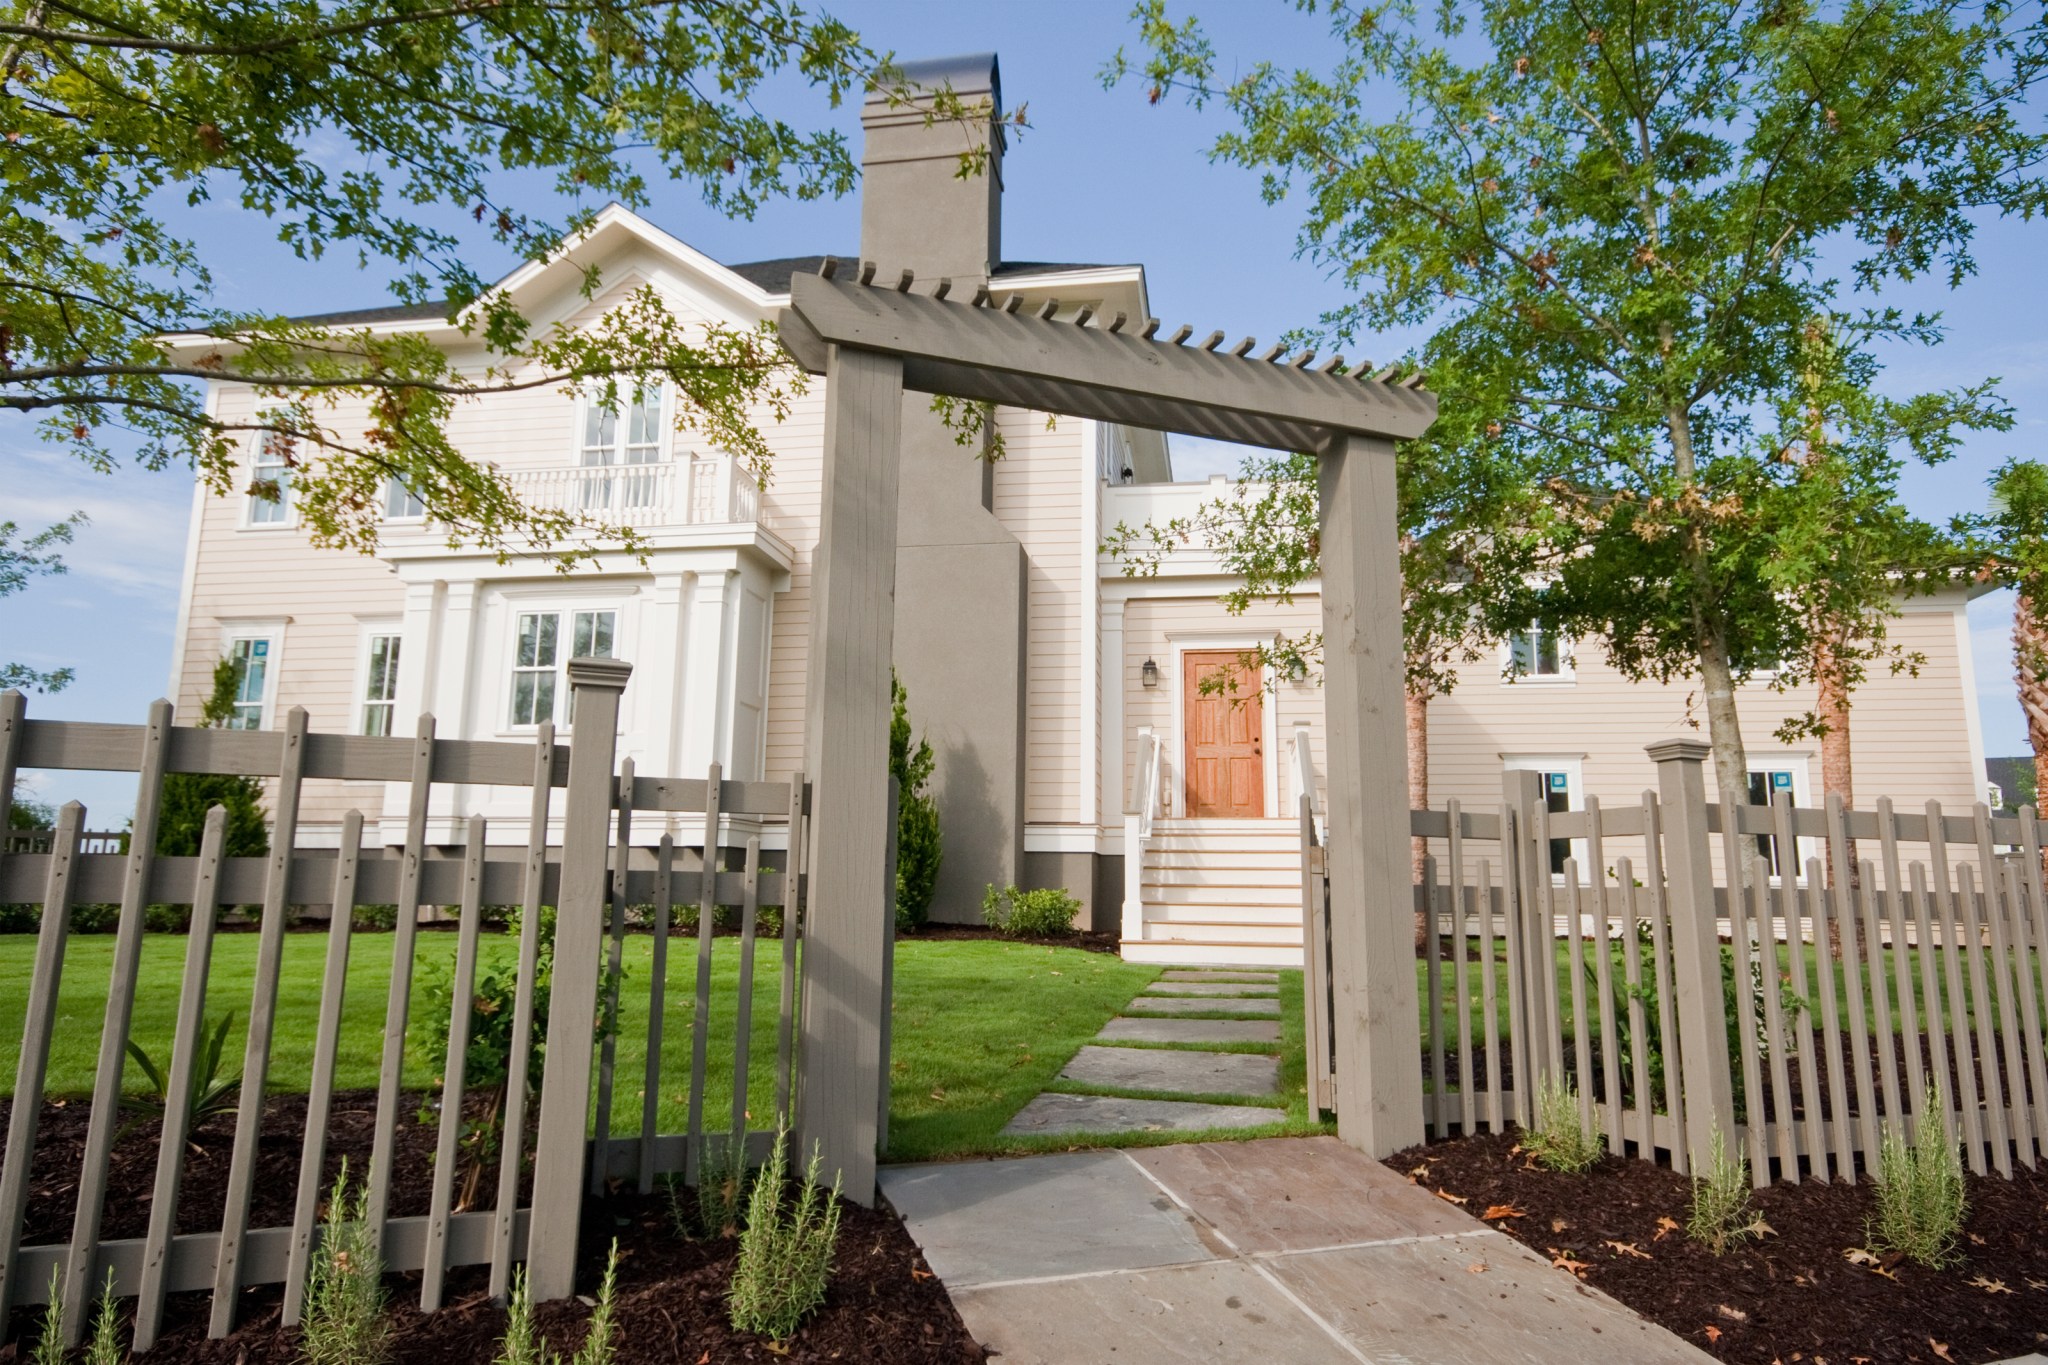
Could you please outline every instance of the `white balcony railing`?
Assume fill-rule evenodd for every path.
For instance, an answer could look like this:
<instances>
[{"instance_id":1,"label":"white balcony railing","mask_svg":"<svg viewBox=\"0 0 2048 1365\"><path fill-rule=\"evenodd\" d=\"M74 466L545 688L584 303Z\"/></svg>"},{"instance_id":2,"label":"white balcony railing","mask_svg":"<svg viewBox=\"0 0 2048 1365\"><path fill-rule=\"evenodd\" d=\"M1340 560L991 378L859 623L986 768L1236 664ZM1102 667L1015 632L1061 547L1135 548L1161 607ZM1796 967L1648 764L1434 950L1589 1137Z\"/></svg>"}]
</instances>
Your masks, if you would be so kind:
<instances>
[{"instance_id":1,"label":"white balcony railing","mask_svg":"<svg viewBox=\"0 0 2048 1365\"><path fill-rule=\"evenodd\" d=\"M528 506L564 512L638 530L688 525L754 521L758 517L759 487L751 472L735 457L724 453L691 460L642 464L574 466L503 471L505 479Z\"/></svg>"}]
</instances>

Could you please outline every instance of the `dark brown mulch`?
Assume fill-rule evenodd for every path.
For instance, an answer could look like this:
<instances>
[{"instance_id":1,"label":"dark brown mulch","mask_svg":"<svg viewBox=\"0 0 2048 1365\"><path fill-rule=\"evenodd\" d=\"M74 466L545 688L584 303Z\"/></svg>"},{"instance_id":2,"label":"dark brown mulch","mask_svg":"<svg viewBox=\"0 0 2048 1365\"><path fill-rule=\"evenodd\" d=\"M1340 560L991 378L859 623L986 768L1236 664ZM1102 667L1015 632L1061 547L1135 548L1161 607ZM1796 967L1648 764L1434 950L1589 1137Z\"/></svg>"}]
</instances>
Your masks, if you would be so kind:
<instances>
[{"instance_id":1,"label":"dark brown mulch","mask_svg":"<svg viewBox=\"0 0 2048 1365\"><path fill-rule=\"evenodd\" d=\"M1644 1160L1607 1157L1587 1175L1562 1175L1532 1167L1510 1134L1463 1138L1407 1149L1388 1163L1480 1217L1500 1205L1520 1212L1489 1221L1549 1258L1570 1257L1579 1277L1720 1359L1744 1363L1801 1362L1974 1365L2048 1349L2048 1172L2017 1171L2014 1180L1970 1176L1964 1263L1937 1273L1903 1261L1872 1268L1849 1261L1847 1252L1866 1246L1874 1193L1870 1184L1777 1184L1756 1193L1755 1207L1773 1232L1716 1257L1658 1219L1684 1224L1689 1202L1688 1179Z\"/></svg>"},{"instance_id":2,"label":"dark brown mulch","mask_svg":"<svg viewBox=\"0 0 2048 1365\"><path fill-rule=\"evenodd\" d=\"M1121 940L1119 934L1081 930L1062 937L1027 937L1006 935L983 925L940 923L932 922L912 933L899 934L898 942L925 941L994 940L1026 945L1077 948L1095 952L1121 954Z\"/></svg>"},{"instance_id":3,"label":"dark brown mulch","mask_svg":"<svg viewBox=\"0 0 2048 1365\"><path fill-rule=\"evenodd\" d=\"M594 1294L612 1235L620 1245L619 1365L708 1360L803 1362L885 1360L913 1365L984 1361L984 1356L896 1216L843 1203L840 1247L826 1303L781 1351L728 1327L723 1306L737 1248L734 1240L685 1241L671 1231L666 1197L627 1192L586 1208L578 1293ZM396 1335L390 1365L490 1365L504 1325L504 1311L488 1298L486 1266L450 1271L441 1313L420 1314L418 1274L387 1276ZM165 1332L151 1358L211 1365L281 1365L296 1359L297 1329L280 1329L281 1285L244 1290L238 1331L221 1341L207 1341L208 1294L174 1294L167 1301ZM75 1101L46 1103L41 1119L24 1245L69 1241L89 1104ZM304 1096L281 1096L268 1101L253 1193L250 1226L288 1226L292 1219L305 1113ZM101 1232L107 1240L145 1235L155 1170L157 1124L141 1125L115 1148ZM217 1229L230 1159L232 1115L204 1126L188 1158L179 1200L179 1232ZM418 1096L406 1096L393 1165L392 1215L424 1214L429 1203L436 1121L417 1122ZM352 1174L367 1170L374 1113L374 1093L344 1093L333 1104L326 1170L330 1179L345 1154ZM574 1351L584 1333L589 1307L572 1301L541 1306L536 1320L560 1351ZM16 1306L0 1337L0 1365L22 1359L41 1328L42 1309ZM482 1187L485 1208L495 1194L495 1172L486 1172Z\"/></svg>"}]
</instances>

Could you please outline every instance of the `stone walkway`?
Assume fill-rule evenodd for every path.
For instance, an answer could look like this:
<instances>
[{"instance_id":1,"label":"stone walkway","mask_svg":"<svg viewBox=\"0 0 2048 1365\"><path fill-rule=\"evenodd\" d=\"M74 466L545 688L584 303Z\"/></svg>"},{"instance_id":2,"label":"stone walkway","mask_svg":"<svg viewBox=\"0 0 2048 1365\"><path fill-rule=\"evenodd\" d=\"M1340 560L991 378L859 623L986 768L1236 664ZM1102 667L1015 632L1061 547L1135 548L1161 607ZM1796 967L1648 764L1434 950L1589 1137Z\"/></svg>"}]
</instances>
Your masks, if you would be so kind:
<instances>
[{"instance_id":1,"label":"stone walkway","mask_svg":"<svg viewBox=\"0 0 2048 1365\"><path fill-rule=\"evenodd\" d=\"M1272 971L1177 969L1166 971L1077 1053L1057 1079L1089 1093L1049 1091L1034 1098L1004 1127L1004 1134L1186 1132L1270 1125L1286 1117L1280 1092L1278 975Z\"/></svg>"},{"instance_id":2,"label":"stone walkway","mask_svg":"<svg viewBox=\"0 0 2048 1365\"><path fill-rule=\"evenodd\" d=\"M1330 1137L1224 1142L885 1168L880 1183L974 1333L1003 1365L1182 1362L1192 1365L1321 1365L1325 1362L1408 1362L1412 1365L1585 1365L1589 1361L1706 1365L1710 1357L1572 1278L1527 1249Z\"/></svg>"}]
</instances>

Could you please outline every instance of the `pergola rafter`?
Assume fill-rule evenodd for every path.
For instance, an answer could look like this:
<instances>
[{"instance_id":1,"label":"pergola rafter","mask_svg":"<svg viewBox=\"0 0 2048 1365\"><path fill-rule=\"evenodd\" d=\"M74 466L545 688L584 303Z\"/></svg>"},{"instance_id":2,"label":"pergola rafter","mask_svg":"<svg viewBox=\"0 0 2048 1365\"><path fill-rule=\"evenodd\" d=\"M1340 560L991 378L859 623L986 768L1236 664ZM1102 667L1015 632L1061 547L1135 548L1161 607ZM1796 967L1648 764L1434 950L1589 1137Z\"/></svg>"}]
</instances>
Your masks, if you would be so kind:
<instances>
[{"instance_id":1,"label":"pergola rafter","mask_svg":"<svg viewBox=\"0 0 2048 1365\"><path fill-rule=\"evenodd\" d=\"M1279 346L1254 359L1252 338L1220 354L1221 332L1190 348L1188 326L1161 340L1156 320L1056 318L1057 304L1020 316L1018 295L952 300L950 280L920 294L910 271L878 288L871 262L844 280L831 260L819 275L796 276L780 324L783 345L802 366L827 378L820 542L813 557L805 764L814 794L805 956L800 1143L818 1143L851 1198L872 1200L876 1143L889 1089L883 1062L889 922L887 762L902 396L906 389L1315 454L1318 460L1329 809L1330 971L1339 1135L1380 1157L1424 1138L1412 940L1394 441L1422 435L1436 418L1436 399L1413 377L1332 360L1313 370L1309 352L1286 364Z\"/></svg>"}]
</instances>

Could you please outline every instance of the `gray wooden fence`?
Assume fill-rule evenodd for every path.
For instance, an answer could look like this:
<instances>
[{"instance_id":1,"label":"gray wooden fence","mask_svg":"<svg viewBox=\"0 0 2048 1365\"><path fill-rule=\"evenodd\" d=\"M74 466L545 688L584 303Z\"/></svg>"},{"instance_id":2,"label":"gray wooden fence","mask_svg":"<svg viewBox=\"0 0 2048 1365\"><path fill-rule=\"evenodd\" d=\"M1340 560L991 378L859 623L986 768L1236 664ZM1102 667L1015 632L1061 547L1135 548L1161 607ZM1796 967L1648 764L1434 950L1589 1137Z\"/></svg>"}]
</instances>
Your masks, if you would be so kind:
<instances>
[{"instance_id":1,"label":"gray wooden fence","mask_svg":"<svg viewBox=\"0 0 2048 1365\"><path fill-rule=\"evenodd\" d=\"M725 781L716 765L698 779L649 778L613 761L623 664L579 658L570 665L578 721L574 751L544 725L531 744L438 739L428 716L411 739L312 734L299 708L274 732L177 728L162 701L142 726L28 720L20 693L0 693L0 818L20 770L87 769L136 773L138 798L126 852L93 851L85 842L83 808L65 805L46 846L0 854L0 901L43 906L0 1175L0 1322L12 1303L41 1303L56 1270L74 1335L110 1270L116 1294L135 1297L135 1349L158 1339L168 1292L210 1291L212 1335L230 1332L243 1286L284 1283L286 1322L298 1319L329 1166L326 1142L350 958L376 942L353 929L354 906L396 906L366 1196L387 1269L421 1272L421 1307L438 1307L449 1268L488 1264L492 1292L503 1294L514 1262L527 1259L540 1298L568 1293L584 1196L611 1180L633 1180L643 1193L670 1172L693 1182L718 1134L746 1130L754 970L761 951L780 954L773 1126L786 1124L799 1096L794 1043L809 789L805 784ZM181 1231L175 1223L189 1137L184 1106L173 1104L160 1130L146 1237L114 1240L100 1237L149 905L192 905L166 1093L187 1095L203 1042L216 915L220 906L261 906L253 990L243 1001L247 1030L225 1203L217 1231ZM542 907L556 908L547 1046L534 1116L523 1084L509 1084L492 1207L455 1211L470 1010L451 1009L427 1213L389 1217L421 907L458 907L452 999L472 999L485 906L521 908L510 1076L527 1076ZM73 904L119 903L71 1238L63 1244L21 1245ZM330 907L324 959L293 1219L288 1226L249 1226L289 907ZM154 852L166 773L231 773L270 780L270 854L223 857L223 811L211 811L197 857L159 857ZM317 778L406 784L410 792L401 843L364 849L362 814L346 815L338 852L297 847L302 787ZM652 947L645 988L646 1066L638 1128L614 1132L616 1024L629 906L644 916ZM683 1132L658 1132L668 994L672 927L695 928L687 1120ZM491 842L484 818L467 819L460 852L427 847L427 817L435 786L528 788L532 800L521 842ZM706 1077L727 1062L710 1057L713 926L721 908L737 912L739 965L730 1123L705 1116ZM781 868L763 868L759 836L724 848L728 817L787 825ZM762 942L760 910L781 908L780 937ZM522 1168L529 1155L533 1202L521 1206ZM746 1139L757 1156L773 1136L764 1126ZM635 844L635 823L667 830Z\"/></svg>"},{"instance_id":2,"label":"gray wooden fence","mask_svg":"<svg viewBox=\"0 0 2048 1365\"><path fill-rule=\"evenodd\" d=\"M1631 806L1549 812L1532 773L1507 773L1500 807L1412 812L1412 830L1431 850L1415 907L1429 929L1422 942L1422 1067L1430 1132L1438 1137L1532 1124L1538 1087L1547 1081L1573 1086L1583 1122L1601 1132L1611 1151L1667 1160L1682 1173L1716 1129L1748 1155L1754 1182L1844 1179L1873 1168L1885 1127L1938 1118L1980 1175L2048 1158L2048 912L2037 813L1947 815L1936 802L1909 814L1880 798L1869 811L1777 805L1726 808L1705 799L1704 746L1680 740L1658 748L1660 786ZM1317 945L1327 936L1315 826L1304 808L1310 1079L1328 1108L1330 1003ZM1939 1114L1921 1112L1928 1091L1938 1092Z\"/></svg>"}]
</instances>

